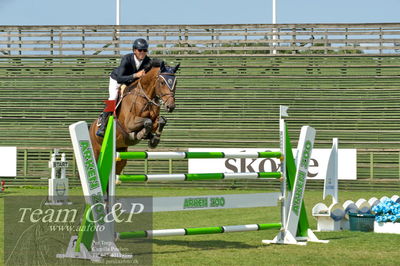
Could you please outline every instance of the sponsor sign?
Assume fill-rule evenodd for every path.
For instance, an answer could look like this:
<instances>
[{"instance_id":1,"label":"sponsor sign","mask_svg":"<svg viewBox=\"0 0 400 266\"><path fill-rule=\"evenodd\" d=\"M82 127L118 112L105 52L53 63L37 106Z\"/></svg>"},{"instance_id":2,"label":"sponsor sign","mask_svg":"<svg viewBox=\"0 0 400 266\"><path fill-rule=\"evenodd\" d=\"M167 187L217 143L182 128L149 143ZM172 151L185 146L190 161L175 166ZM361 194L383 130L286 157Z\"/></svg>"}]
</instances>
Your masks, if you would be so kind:
<instances>
[{"instance_id":1,"label":"sponsor sign","mask_svg":"<svg viewBox=\"0 0 400 266\"><path fill-rule=\"evenodd\" d=\"M226 173L259 172L273 172L280 171L281 164L279 159L270 158L248 159L241 158L239 159L188 159L188 169L189 173ZM340 180L353 180L357 179L357 153L356 149L338 149L338 176ZM331 149L313 149L307 176L307 179L325 179L329 157ZM280 149L245 149L229 148L223 149L219 148L190 148L188 152L214 152L218 151L223 152L258 152L271 151L276 152ZM293 154L296 155L297 150L293 148Z\"/></svg>"},{"instance_id":2,"label":"sponsor sign","mask_svg":"<svg viewBox=\"0 0 400 266\"><path fill-rule=\"evenodd\" d=\"M14 177L16 176L17 164L17 148L15 147L0 147L0 177Z\"/></svg>"}]
</instances>

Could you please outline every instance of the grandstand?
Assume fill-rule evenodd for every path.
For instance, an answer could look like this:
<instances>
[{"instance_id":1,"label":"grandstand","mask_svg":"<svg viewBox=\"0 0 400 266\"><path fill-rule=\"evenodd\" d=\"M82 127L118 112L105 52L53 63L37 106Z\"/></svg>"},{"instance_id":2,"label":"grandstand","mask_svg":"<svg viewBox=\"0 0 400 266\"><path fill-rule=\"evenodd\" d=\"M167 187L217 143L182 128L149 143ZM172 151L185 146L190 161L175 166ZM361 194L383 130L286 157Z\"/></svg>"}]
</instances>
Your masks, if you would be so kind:
<instances>
[{"instance_id":1,"label":"grandstand","mask_svg":"<svg viewBox=\"0 0 400 266\"><path fill-rule=\"evenodd\" d=\"M278 105L289 105L293 111L289 121L291 135L296 136L301 125L308 124L317 129L316 148L329 148L333 137L339 137L341 148L356 148L358 152L358 178L365 181L356 183L360 189L378 186L399 186L400 170L399 125L400 119L400 52L395 49L400 40L400 24L340 25L274 25L227 25L187 26L132 26L121 27L83 26L0 27L0 86L1 92L0 146L18 146L18 177L9 181L10 185L45 185L49 174L47 162L54 147L67 152L68 160L73 161L67 126L79 120L93 121L103 108L102 100L107 98L108 74L118 63L121 55L129 52L131 40L139 36L146 37L153 46L151 56L161 58L170 63L181 63L176 96L177 106L173 114L164 114L169 120L159 147L162 151L199 147L278 148ZM131 163L127 170L136 167L153 172L186 172L186 163L166 161L143 165ZM219 186L238 186L257 187L258 181L228 183L221 181ZM271 38L274 28L279 28L278 46L273 46ZM77 170L72 166L67 172L74 185L77 180ZM148 147L143 143L130 150L142 150ZM341 187L354 186L354 182L342 183ZM271 50L278 50L278 55L272 55ZM207 187L207 181L200 184Z\"/></svg>"}]
</instances>

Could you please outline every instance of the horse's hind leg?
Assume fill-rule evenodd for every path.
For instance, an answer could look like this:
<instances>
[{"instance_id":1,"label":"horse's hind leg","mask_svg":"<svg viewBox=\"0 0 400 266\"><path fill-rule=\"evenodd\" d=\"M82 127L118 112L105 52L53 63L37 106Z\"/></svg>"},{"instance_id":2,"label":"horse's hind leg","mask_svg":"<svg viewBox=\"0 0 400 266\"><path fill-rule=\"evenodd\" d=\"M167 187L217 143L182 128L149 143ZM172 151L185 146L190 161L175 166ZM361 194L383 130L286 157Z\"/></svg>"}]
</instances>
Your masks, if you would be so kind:
<instances>
[{"instance_id":1,"label":"horse's hind leg","mask_svg":"<svg viewBox=\"0 0 400 266\"><path fill-rule=\"evenodd\" d=\"M162 116L160 116L158 120L158 126L155 133L153 133L151 138L149 139L148 146L151 148L156 148L158 145L160 141L161 134L167 122L166 118L165 118Z\"/></svg>"}]
</instances>

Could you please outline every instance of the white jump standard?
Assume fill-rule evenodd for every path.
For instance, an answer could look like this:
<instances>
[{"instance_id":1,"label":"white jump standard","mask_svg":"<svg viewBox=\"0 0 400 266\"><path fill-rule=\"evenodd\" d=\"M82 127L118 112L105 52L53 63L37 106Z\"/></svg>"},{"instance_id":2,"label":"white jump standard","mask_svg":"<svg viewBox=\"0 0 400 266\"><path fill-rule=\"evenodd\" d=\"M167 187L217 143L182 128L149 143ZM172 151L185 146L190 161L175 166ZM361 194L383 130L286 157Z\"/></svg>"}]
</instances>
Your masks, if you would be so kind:
<instances>
[{"instance_id":1,"label":"white jump standard","mask_svg":"<svg viewBox=\"0 0 400 266\"><path fill-rule=\"evenodd\" d=\"M298 154L295 163L289 138L283 116L287 116L285 107L281 107L280 132L280 152L233 153L213 152L123 152L117 154L115 150L116 136L116 124L113 117L110 116L99 159L95 164L86 122L79 122L70 126L71 139L73 144L83 190L88 208L85 217L91 214L89 210L96 202L104 203L102 196L107 192L109 197L107 209L114 204L111 200L115 197L116 183L126 182L167 181L177 180L186 181L197 180L259 178L265 179L276 178L282 180L281 193L270 193L248 194L254 196L254 203L249 200L245 205L238 204L240 195L244 200L247 194L233 195L190 196L182 197L154 198L153 207L153 212L162 211L179 211L193 209L209 209L214 208L206 204L209 197L218 197L228 204L220 208L244 208L262 206L277 206L278 202L282 202L280 222L242 225L215 226L208 227L152 230L147 230L127 232L114 232L114 225L107 226L105 231L99 232L81 231L78 237L73 237L66 253L61 257L79 258L99 260L104 256L126 258L130 257L121 254L115 244L115 240L143 237L179 236L205 234L215 234L246 231L255 231L276 228L281 228L278 234L273 241L263 240L263 243L292 244L298 244L303 245L310 241L320 242L309 228L303 198L308 168L315 136L315 130L308 126L302 127L298 146ZM188 159L191 158L199 159L212 158L280 158L283 172L235 173L176 174L162 175L115 175L115 164L116 160L133 159ZM190 200L197 197L200 202L204 201L204 205L196 203L190 208ZM89 228L94 224L83 219L81 228ZM91 215L103 216L106 209L99 208L98 212ZM124 199L120 199L118 203L123 204ZM111 249L115 252L107 252Z\"/></svg>"}]
</instances>

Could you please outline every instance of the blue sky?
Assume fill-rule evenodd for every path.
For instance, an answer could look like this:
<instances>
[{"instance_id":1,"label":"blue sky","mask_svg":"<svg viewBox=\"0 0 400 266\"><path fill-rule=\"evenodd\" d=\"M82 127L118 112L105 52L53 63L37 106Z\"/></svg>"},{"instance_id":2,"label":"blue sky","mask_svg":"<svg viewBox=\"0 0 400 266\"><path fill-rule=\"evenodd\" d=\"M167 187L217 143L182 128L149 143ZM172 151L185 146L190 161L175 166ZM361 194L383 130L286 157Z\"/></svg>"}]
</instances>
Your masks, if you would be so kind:
<instances>
[{"instance_id":1,"label":"blue sky","mask_svg":"<svg viewBox=\"0 0 400 266\"><path fill-rule=\"evenodd\" d=\"M156 24L231 24L254 23L271 23L272 0L191 0L152 0L148 1L128 0L121 0L121 24L137 25ZM0 25L110 25L115 24L115 0L0 0ZM400 22L400 0L277 0L277 23L367 23Z\"/></svg>"}]
</instances>

